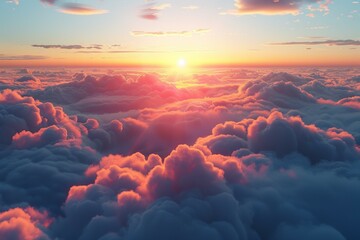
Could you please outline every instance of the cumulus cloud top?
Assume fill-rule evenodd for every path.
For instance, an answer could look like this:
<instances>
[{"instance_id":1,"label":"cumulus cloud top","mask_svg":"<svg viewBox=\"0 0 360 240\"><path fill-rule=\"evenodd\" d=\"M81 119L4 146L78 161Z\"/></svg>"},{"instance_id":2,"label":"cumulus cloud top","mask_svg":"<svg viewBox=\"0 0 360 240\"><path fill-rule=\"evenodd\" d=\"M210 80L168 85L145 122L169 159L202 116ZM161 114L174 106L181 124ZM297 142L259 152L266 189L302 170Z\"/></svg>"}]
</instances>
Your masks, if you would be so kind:
<instances>
[{"instance_id":1,"label":"cumulus cloud top","mask_svg":"<svg viewBox=\"0 0 360 240\"><path fill-rule=\"evenodd\" d=\"M32 83L39 84L42 82L39 79L31 75L26 75L28 76L24 76L15 80L16 82L23 83Z\"/></svg>"},{"instance_id":2,"label":"cumulus cloud top","mask_svg":"<svg viewBox=\"0 0 360 240\"><path fill-rule=\"evenodd\" d=\"M9 210L5 212L0 213L0 232L1 236L5 239L22 239L26 240L37 239L51 239L38 227L43 224L43 227L47 227L51 221L48 217L46 213L41 213L34 209L30 208L23 209L19 208L15 208Z\"/></svg>"}]
</instances>

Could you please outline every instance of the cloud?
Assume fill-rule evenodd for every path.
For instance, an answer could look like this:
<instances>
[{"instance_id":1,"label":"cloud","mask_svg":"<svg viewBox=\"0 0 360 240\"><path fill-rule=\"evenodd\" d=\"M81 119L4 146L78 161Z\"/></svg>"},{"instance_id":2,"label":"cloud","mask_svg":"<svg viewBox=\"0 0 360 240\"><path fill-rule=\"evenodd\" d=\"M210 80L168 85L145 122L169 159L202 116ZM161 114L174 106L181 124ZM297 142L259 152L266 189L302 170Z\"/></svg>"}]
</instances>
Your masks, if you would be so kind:
<instances>
[{"instance_id":1,"label":"cloud","mask_svg":"<svg viewBox=\"0 0 360 240\"><path fill-rule=\"evenodd\" d=\"M53 212L59 212L61 202L65 201L68 188L74 184L84 183L86 178L81 175L91 162L95 162L96 154L82 145L86 139L87 127L91 127L90 123L84 124L78 123L63 112L62 108L54 106L50 103L44 103L37 101L30 97L24 97L14 91L6 90L0 93L0 126L1 134L0 147L1 151L0 158L0 171L2 175L0 185L0 198L3 207L23 203L41 207ZM57 194L50 194L54 189Z\"/></svg>"},{"instance_id":2,"label":"cloud","mask_svg":"<svg viewBox=\"0 0 360 240\"><path fill-rule=\"evenodd\" d=\"M358 46L360 45L360 41L358 40L353 40L347 39L349 40L333 40L315 41L308 41L290 42L286 42L270 43L270 45L319 45L338 46Z\"/></svg>"},{"instance_id":3,"label":"cloud","mask_svg":"<svg viewBox=\"0 0 360 240\"><path fill-rule=\"evenodd\" d=\"M353 96L355 97L344 98L338 101L338 104L355 108L360 109L360 96Z\"/></svg>"},{"instance_id":4,"label":"cloud","mask_svg":"<svg viewBox=\"0 0 360 240\"><path fill-rule=\"evenodd\" d=\"M10 3L12 3L18 5L19 5L20 1L21 0L8 0L5 2Z\"/></svg>"},{"instance_id":5,"label":"cloud","mask_svg":"<svg viewBox=\"0 0 360 240\"><path fill-rule=\"evenodd\" d=\"M61 125L69 140L74 140L79 139L81 135L81 126L77 126L76 122L73 121L64 113L62 108L53 106L51 103L43 103L35 101L32 97L22 97L17 91L6 90L0 93L0 103L5 104L1 107L2 111L1 116L3 121L6 123L9 121L14 121L14 125L1 127L3 136L0 143L9 144L11 143L11 139L14 134L23 131L38 132L41 128L59 124L59 126ZM47 136L51 137L51 134Z\"/></svg>"},{"instance_id":6,"label":"cloud","mask_svg":"<svg viewBox=\"0 0 360 240\"><path fill-rule=\"evenodd\" d=\"M316 16L312 13L310 13L306 15L307 17L314 18Z\"/></svg>"},{"instance_id":7,"label":"cloud","mask_svg":"<svg viewBox=\"0 0 360 240\"><path fill-rule=\"evenodd\" d=\"M43 45L35 44L31 46L34 47L38 48L53 49L65 49L69 50L74 49L102 49L103 46L98 44L90 45L91 46L75 45Z\"/></svg>"},{"instance_id":8,"label":"cloud","mask_svg":"<svg viewBox=\"0 0 360 240\"><path fill-rule=\"evenodd\" d=\"M151 9L156 10L163 10L171 7L171 4L167 3L163 3L165 4L156 5L151 7Z\"/></svg>"},{"instance_id":9,"label":"cloud","mask_svg":"<svg viewBox=\"0 0 360 240\"><path fill-rule=\"evenodd\" d=\"M263 118L259 118L252 123L249 127L248 132L249 149L255 152L270 150L276 152L279 156L283 156L292 152L296 151L309 158L312 162L316 162L322 159L327 159L331 161L341 161L341 159L355 160L359 154L356 149L352 154L352 149L355 145L355 140L351 135L344 133L339 129L330 129L326 132L324 132L311 126L305 126L301 119L295 117L285 120L281 114L274 112L269 116L267 120ZM340 142L336 142L340 141L344 148L340 150L336 146ZM345 146L349 146L349 151L345 150ZM336 141L332 141L333 136L336 140ZM276 134L277 138L274 137Z\"/></svg>"},{"instance_id":10,"label":"cloud","mask_svg":"<svg viewBox=\"0 0 360 240\"><path fill-rule=\"evenodd\" d=\"M159 31L155 32L143 31L133 31L130 33L134 36L180 36L197 34L206 33L210 31L210 29L194 29L196 30L188 31L187 30L181 31Z\"/></svg>"},{"instance_id":11,"label":"cloud","mask_svg":"<svg viewBox=\"0 0 360 240\"><path fill-rule=\"evenodd\" d=\"M117 47L121 45L113 45L112 47L108 47L106 51L106 47L102 45L98 44L86 45L43 45L33 44L32 47L48 49L56 49L75 50L79 50L75 52L78 53L94 53L92 54L101 53L109 53L120 54L125 53L123 54L134 53L158 53L181 52L198 52L195 50L179 50L175 51L157 50L138 50L134 49L134 50L130 49L126 50L127 49L121 50L111 50L114 46ZM156 35L156 33L165 35L167 34L171 35L184 34L203 33L210 31L210 29L197 29L193 31L171 32L142 32L145 36L147 34L152 35L150 34ZM142 31L135 31L132 33L140 34L141 32ZM95 49L96 50L91 50L91 49Z\"/></svg>"},{"instance_id":12,"label":"cloud","mask_svg":"<svg viewBox=\"0 0 360 240\"><path fill-rule=\"evenodd\" d=\"M49 5L53 5L58 1L56 0L40 0L41 2ZM20 0L7 0L8 3L13 3L17 5L21 4L20 3Z\"/></svg>"},{"instance_id":13,"label":"cloud","mask_svg":"<svg viewBox=\"0 0 360 240\"><path fill-rule=\"evenodd\" d=\"M353 192L342 189L352 180L344 175L336 176L337 167L332 166L333 159L316 155L316 159L325 159L323 163L315 161L310 167L306 155L302 155L300 145L298 154L289 152L280 160L269 152L275 151L279 148L266 149L262 154L255 154L250 150L244 151L244 146L239 147L231 157L212 153L198 143L194 146L180 145L163 160L158 156L152 155L147 158L139 153L126 157L111 155L102 159L100 163L89 168L87 173L96 177L93 184L72 187L65 205L65 217L55 224L54 230L65 239L86 238L93 234L96 239L111 233L118 238L149 239L168 239L178 236L182 239L197 239L201 238L220 239L227 237L231 239L251 238L256 236L268 239L287 238L288 234L295 232L302 237L309 236L319 238L334 236L340 239L359 235L349 226L340 224L337 211L332 211L332 204L343 197L328 198L325 202L316 200L320 195L325 196L339 191L343 194L353 197ZM238 123L232 122L215 128L214 134L237 134L245 141L251 141L254 134L261 138L266 136L258 132L253 132L253 128L262 118L251 123L248 118ZM338 137L343 138L356 160L360 153L358 149L347 140L348 135L332 129L330 134L322 136L332 144L339 144L334 142ZM299 123L301 128L313 130L315 135L314 141L310 138L309 147L324 133L313 126L298 122L294 126L295 132ZM275 130L270 136L277 136L292 145L292 136L283 133L282 128L264 127ZM288 124L301 119L286 118L277 112L268 116L267 121L283 121ZM337 181L336 189L324 191L324 186ZM303 195L304 190L317 196L308 198ZM323 219L327 224L319 224L316 219ZM307 138L307 134L302 133L299 129L299 136ZM102 211L111 206L112 211L107 213ZM340 157L347 160L351 166L352 159ZM73 225L72 231L63 231ZM225 140L223 149L229 147ZM322 205L323 211L315 210ZM341 205L342 210L346 209L347 205ZM278 144L285 149L287 145ZM360 186L358 181L353 187ZM357 201L351 200L353 206ZM322 214L325 209L327 216ZM273 219L270 225L268 219Z\"/></svg>"},{"instance_id":14,"label":"cloud","mask_svg":"<svg viewBox=\"0 0 360 240\"><path fill-rule=\"evenodd\" d=\"M65 3L67 4L63 4L58 10L58 11L66 14L79 15L93 15L104 14L108 12L107 10L93 8L89 6L81 4L75 3Z\"/></svg>"},{"instance_id":15,"label":"cloud","mask_svg":"<svg viewBox=\"0 0 360 240\"><path fill-rule=\"evenodd\" d=\"M204 51L196 50L181 50L173 51L167 50L169 51L163 50L118 50L100 51L87 51L81 50L83 51L78 51L75 53L90 54L99 54L103 53L120 54L137 54L142 53L140 54L155 53L172 53L176 52L177 53L196 52L202 52Z\"/></svg>"},{"instance_id":16,"label":"cloud","mask_svg":"<svg viewBox=\"0 0 360 240\"><path fill-rule=\"evenodd\" d=\"M40 0L41 2L49 5L53 5L58 1L56 0Z\"/></svg>"},{"instance_id":17,"label":"cloud","mask_svg":"<svg viewBox=\"0 0 360 240\"><path fill-rule=\"evenodd\" d=\"M256 81L249 81L243 86L242 91L245 95L250 96L254 96L257 100L262 99L272 103L276 106L286 108L290 108L295 109L307 104L316 102L316 98L296 85L304 84L305 79L298 77L285 73L271 73L260 80Z\"/></svg>"},{"instance_id":18,"label":"cloud","mask_svg":"<svg viewBox=\"0 0 360 240\"><path fill-rule=\"evenodd\" d=\"M0 54L0 62L1 60L5 61L20 60L41 60L46 59L49 57L38 55L10 55Z\"/></svg>"},{"instance_id":19,"label":"cloud","mask_svg":"<svg viewBox=\"0 0 360 240\"><path fill-rule=\"evenodd\" d=\"M22 239L26 240L39 239L50 239L44 231L38 225L48 226L51 221L48 217L47 213L43 213L36 210L32 208L20 209L22 208L14 208L4 212L0 213L0 233L3 238L8 239Z\"/></svg>"},{"instance_id":20,"label":"cloud","mask_svg":"<svg viewBox=\"0 0 360 240\"><path fill-rule=\"evenodd\" d=\"M19 133L16 133L12 138L12 145L13 143L16 148L23 148L42 147L51 144L57 143L63 141L67 140L67 132L64 128L60 128L56 126L51 126L49 127L40 129L38 132L34 133L25 130Z\"/></svg>"},{"instance_id":21,"label":"cloud","mask_svg":"<svg viewBox=\"0 0 360 240\"><path fill-rule=\"evenodd\" d=\"M315 95L319 98L330 99L336 101L338 101L342 99L346 99L357 95L356 91L338 86L325 86L323 82L318 80L315 80L308 83L303 86L303 89L310 93Z\"/></svg>"},{"instance_id":22,"label":"cloud","mask_svg":"<svg viewBox=\"0 0 360 240\"><path fill-rule=\"evenodd\" d=\"M171 4L167 3L159 4L154 3L156 2L150 2L145 5L141 12L140 17L144 19L151 20L157 20L159 12L171 7Z\"/></svg>"},{"instance_id":23,"label":"cloud","mask_svg":"<svg viewBox=\"0 0 360 240\"><path fill-rule=\"evenodd\" d=\"M17 72L17 74L27 74L31 75L32 73L32 71L26 68L22 69L19 69Z\"/></svg>"},{"instance_id":24,"label":"cloud","mask_svg":"<svg viewBox=\"0 0 360 240\"><path fill-rule=\"evenodd\" d=\"M33 83L39 84L41 83L39 79L31 75L26 75L28 76L24 76L15 80L16 82L25 83L30 83L28 82Z\"/></svg>"},{"instance_id":25,"label":"cloud","mask_svg":"<svg viewBox=\"0 0 360 240\"><path fill-rule=\"evenodd\" d=\"M193 5L188 5L190 6L186 6L182 7L182 9L189 10L195 10L199 9L199 6Z\"/></svg>"},{"instance_id":26,"label":"cloud","mask_svg":"<svg viewBox=\"0 0 360 240\"><path fill-rule=\"evenodd\" d=\"M312 6L314 5L309 5L308 8L309 11L312 12L323 12L325 16L326 15L329 14L330 11L329 6L332 2L332 0L325 0L323 1L319 1L318 5L320 6L316 7Z\"/></svg>"},{"instance_id":27,"label":"cloud","mask_svg":"<svg viewBox=\"0 0 360 240\"><path fill-rule=\"evenodd\" d=\"M166 51L146 50L111 50L109 51L77 51L77 53L95 53L93 54L100 53L107 53L120 54L124 54L135 53L133 54L140 53L166 53L170 51Z\"/></svg>"},{"instance_id":28,"label":"cloud","mask_svg":"<svg viewBox=\"0 0 360 240\"><path fill-rule=\"evenodd\" d=\"M146 9L147 10L143 10L140 16L141 16L141 18L149 20L157 20L158 18L157 13L156 15L157 11Z\"/></svg>"},{"instance_id":29,"label":"cloud","mask_svg":"<svg viewBox=\"0 0 360 240\"><path fill-rule=\"evenodd\" d=\"M108 12L108 10L94 8L87 5L76 3L71 2L67 2L58 7L57 11L58 11L62 13L74 15L95 15L104 14ZM40 2L46 5L51 6L55 6L58 1L59 0L40 0ZM20 0L7 0L7 2L12 3L18 5L20 4Z\"/></svg>"},{"instance_id":30,"label":"cloud","mask_svg":"<svg viewBox=\"0 0 360 240\"><path fill-rule=\"evenodd\" d=\"M324 10L328 11L328 6L331 2L327 0L319 0L321 1L313 0L299 0L295 1L289 0L235 0L235 4L236 10L232 10L222 13L225 14L241 15L248 14L256 14L271 15L294 14L298 14L302 6L308 4L318 4L320 5L318 9L322 11Z\"/></svg>"}]
</instances>

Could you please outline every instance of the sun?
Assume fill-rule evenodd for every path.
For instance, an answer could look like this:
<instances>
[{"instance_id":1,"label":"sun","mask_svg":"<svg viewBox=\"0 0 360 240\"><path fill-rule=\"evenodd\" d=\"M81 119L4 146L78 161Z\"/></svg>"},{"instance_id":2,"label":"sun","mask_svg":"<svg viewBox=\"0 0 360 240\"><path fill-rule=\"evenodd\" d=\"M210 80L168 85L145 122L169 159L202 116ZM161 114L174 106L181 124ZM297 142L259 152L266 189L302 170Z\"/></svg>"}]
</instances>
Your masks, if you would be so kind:
<instances>
[{"instance_id":1,"label":"sun","mask_svg":"<svg viewBox=\"0 0 360 240\"><path fill-rule=\"evenodd\" d=\"M178 58L177 65L179 68L185 68L187 64L187 62L184 58L180 58L179 60Z\"/></svg>"}]
</instances>

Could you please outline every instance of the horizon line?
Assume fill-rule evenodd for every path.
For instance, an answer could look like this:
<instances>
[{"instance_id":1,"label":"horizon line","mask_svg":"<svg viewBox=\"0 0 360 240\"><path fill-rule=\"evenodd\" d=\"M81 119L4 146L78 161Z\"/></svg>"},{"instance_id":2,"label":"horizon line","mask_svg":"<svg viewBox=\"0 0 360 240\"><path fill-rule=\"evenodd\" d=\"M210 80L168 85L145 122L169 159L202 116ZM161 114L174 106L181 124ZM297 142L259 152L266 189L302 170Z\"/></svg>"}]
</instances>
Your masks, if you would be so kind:
<instances>
[{"instance_id":1,"label":"horizon line","mask_svg":"<svg viewBox=\"0 0 360 240\"><path fill-rule=\"evenodd\" d=\"M6 64L4 65L0 65L0 68L23 68L38 67L42 68L46 67L63 68L94 68L92 67L101 68L156 68L160 69L169 68L174 68L174 65L154 64L101 64L103 65L97 64L92 65L90 64L81 64L77 65L61 64ZM231 68L252 67L257 67L261 68L274 67L360 67L360 63L358 64L209 64L188 66L189 69L196 68Z\"/></svg>"}]
</instances>

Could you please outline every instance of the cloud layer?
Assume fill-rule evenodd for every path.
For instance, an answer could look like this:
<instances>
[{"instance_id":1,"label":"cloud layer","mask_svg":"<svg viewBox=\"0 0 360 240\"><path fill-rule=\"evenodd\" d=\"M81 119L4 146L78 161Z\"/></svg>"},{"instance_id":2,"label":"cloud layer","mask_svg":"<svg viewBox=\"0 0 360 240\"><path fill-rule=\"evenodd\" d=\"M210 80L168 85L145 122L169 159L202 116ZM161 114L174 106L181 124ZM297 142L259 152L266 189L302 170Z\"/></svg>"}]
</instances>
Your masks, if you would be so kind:
<instances>
[{"instance_id":1,"label":"cloud layer","mask_svg":"<svg viewBox=\"0 0 360 240\"><path fill-rule=\"evenodd\" d=\"M22 69L7 69L0 72L2 90L0 96L0 234L10 239L214 239L275 239L330 239L339 240L360 238L357 226L359 220L360 157L359 98L359 70L350 68L338 69L311 69L269 73L267 69L211 70L184 77L161 72L155 73L115 70L97 70L87 74L77 69L49 71ZM187 88L176 88L178 84L187 84Z\"/></svg>"}]
</instances>

